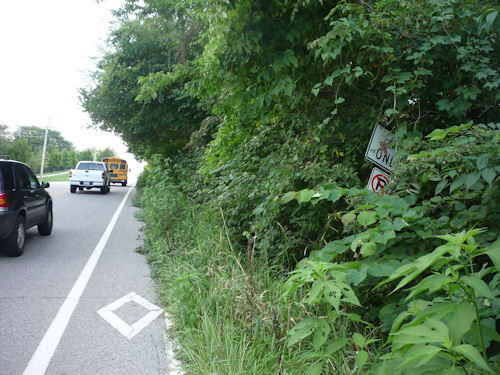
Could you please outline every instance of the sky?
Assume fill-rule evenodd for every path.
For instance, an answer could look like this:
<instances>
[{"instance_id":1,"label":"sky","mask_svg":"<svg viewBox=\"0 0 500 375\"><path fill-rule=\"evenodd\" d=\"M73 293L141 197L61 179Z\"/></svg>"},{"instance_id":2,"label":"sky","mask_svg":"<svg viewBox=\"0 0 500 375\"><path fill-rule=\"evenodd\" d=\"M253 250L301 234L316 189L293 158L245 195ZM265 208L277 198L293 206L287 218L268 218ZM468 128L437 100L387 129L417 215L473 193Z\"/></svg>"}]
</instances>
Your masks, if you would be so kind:
<instances>
[{"instance_id":1,"label":"sky","mask_svg":"<svg viewBox=\"0 0 500 375\"><path fill-rule=\"evenodd\" d=\"M110 133L86 128L92 123L89 116L84 112L79 101L79 89L87 87L91 84L89 73L95 70L96 58L102 55L102 51L113 20L110 10L119 8L124 0L103 0L99 3L95 0L0 0L0 124L7 125L11 132L20 126L32 125L57 130L79 150L90 148L104 149L109 146L116 150L118 155L132 162L133 156L126 153L126 147L119 137Z\"/></svg>"}]
</instances>

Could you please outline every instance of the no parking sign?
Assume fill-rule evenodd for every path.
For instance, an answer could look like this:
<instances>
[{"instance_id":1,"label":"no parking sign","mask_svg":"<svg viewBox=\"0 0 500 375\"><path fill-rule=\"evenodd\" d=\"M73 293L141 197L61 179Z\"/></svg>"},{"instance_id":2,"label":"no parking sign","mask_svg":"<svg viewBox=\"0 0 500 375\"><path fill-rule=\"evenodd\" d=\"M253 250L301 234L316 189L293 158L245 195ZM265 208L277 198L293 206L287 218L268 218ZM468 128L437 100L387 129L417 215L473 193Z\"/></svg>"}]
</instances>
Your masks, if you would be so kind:
<instances>
[{"instance_id":1,"label":"no parking sign","mask_svg":"<svg viewBox=\"0 0 500 375\"><path fill-rule=\"evenodd\" d=\"M390 183L390 178L388 174L377 168L373 168L373 169L370 176L367 188L375 192L380 192L384 187Z\"/></svg>"}]
</instances>

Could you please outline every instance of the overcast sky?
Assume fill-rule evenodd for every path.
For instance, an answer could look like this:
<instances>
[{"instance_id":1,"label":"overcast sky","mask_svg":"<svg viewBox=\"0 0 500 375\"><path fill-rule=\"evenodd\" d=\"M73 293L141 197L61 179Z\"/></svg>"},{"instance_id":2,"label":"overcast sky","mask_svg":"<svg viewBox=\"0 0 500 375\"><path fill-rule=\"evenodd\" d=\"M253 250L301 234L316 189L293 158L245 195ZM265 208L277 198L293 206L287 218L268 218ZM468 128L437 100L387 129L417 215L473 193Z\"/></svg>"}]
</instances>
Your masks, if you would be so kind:
<instances>
[{"instance_id":1,"label":"overcast sky","mask_svg":"<svg viewBox=\"0 0 500 375\"><path fill-rule=\"evenodd\" d=\"M99 47L103 47L113 18L109 10L119 8L124 0L104 0L98 4L96 0L0 0L0 124L7 125L13 130L19 126L30 125L45 127L48 123L51 129L57 130L79 150L94 147L101 149L109 146L115 149L120 157L132 157L125 154L126 148L119 138L109 133L85 129L92 122L80 106L78 96L78 89L89 85L88 73L96 68L94 58L101 55Z\"/></svg>"}]
</instances>

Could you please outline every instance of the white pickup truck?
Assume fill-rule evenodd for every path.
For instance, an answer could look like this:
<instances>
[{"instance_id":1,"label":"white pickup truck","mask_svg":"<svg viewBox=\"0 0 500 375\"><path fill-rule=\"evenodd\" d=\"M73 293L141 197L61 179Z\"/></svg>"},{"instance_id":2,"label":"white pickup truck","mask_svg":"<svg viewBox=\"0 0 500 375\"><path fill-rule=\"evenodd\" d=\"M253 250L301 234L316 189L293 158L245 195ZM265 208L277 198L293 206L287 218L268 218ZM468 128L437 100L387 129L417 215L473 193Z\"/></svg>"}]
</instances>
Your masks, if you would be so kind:
<instances>
[{"instance_id":1,"label":"white pickup truck","mask_svg":"<svg viewBox=\"0 0 500 375\"><path fill-rule=\"evenodd\" d=\"M102 194L107 194L110 190L110 185L109 172L107 169L105 164L101 162L87 161L79 161L75 168L70 170L69 180L71 193L75 193L78 188L81 192L84 188L86 189L99 188Z\"/></svg>"}]
</instances>

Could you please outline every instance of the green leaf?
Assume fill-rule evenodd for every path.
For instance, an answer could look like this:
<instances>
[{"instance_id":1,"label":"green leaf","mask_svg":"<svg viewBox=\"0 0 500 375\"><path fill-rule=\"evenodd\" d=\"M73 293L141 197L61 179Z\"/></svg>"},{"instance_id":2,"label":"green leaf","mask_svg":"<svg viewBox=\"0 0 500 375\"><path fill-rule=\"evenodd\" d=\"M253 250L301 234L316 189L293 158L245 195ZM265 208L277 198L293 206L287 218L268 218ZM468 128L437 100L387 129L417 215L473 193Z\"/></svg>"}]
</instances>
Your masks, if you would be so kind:
<instances>
[{"instance_id":1,"label":"green leaf","mask_svg":"<svg viewBox=\"0 0 500 375\"><path fill-rule=\"evenodd\" d=\"M323 361L320 361L315 363L306 370L305 375L321 375L323 366Z\"/></svg>"},{"instance_id":2,"label":"green leaf","mask_svg":"<svg viewBox=\"0 0 500 375\"><path fill-rule=\"evenodd\" d=\"M309 304L311 303L315 303L318 297L323 290L325 283L325 281L315 281L312 286L308 296L304 301L304 302Z\"/></svg>"},{"instance_id":3,"label":"green leaf","mask_svg":"<svg viewBox=\"0 0 500 375\"><path fill-rule=\"evenodd\" d=\"M484 156L480 157L476 160L476 165L479 170L482 170L487 167L488 163L488 157Z\"/></svg>"},{"instance_id":4,"label":"green leaf","mask_svg":"<svg viewBox=\"0 0 500 375\"><path fill-rule=\"evenodd\" d=\"M297 194L295 191L290 191L292 192L287 192L281 199L281 200L283 203L287 203L291 201L296 198Z\"/></svg>"},{"instance_id":5,"label":"green leaf","mask_svg":"<svg viewBox=\"0 0 500 375\"><path fill-rule=\"evenodd\" d=\"M360 252L363 257L367 257L373 255L375 252L377 247L376 243L372 242L367 242L362 245Z\"/></svg>"},{"instance_id":6,"label":"green leaf","mask_svg":"<svg viewBox=\"0 0 500 375\"><path fill-rule=\"evenodd\" d=\"M496 176L496 173L494 168L487 168L482 171L482 176L485 181L490 185Z\"/></svg>"},{"instance_id":7,"label":"green leaf","mask_svg":"<svg viewBox=\"0 0 500 375\"><path fill-rule=\"evenodd\" d=\"M465 183L466 175L461 175L452 182L450 186L450 193L452 192L463 185Z\"/></svg>"},{"instance_id":8,"label":"green leaf","mask_svg":"<svg viewBox=\"0 0 500 375\"><path fill-rule=\"evenodd\" d=\"M450 334L452 338L452 342L455 344L459 344L464 334L468 332L472 325L476 317L474 309L469 301L463 301L456 305L454 309L451 317L447 323L450 330Z\"/></svg>"},{"instance_id":9,"label":"green leaf","mask_svg":"<svg viewBox=\"0 0 500 375\"><path fill-rule=\"evenodd\" d=\"M376 212L372 211L363 211L358 214L357 219L358 223L363 226L368 226L376 222L377 220L377 216Z\"/></svg>"},{"instance_id":10,"label":"green leaf","mask_svg":"<svg viewBox=\"0 0 500 375\"><path fill-rule=\"evenodd\" d=\"M310 201L316 193L315 191L307 189L303 189L297 193L297 199L299 203L305 203Z\"/></svg>"},{"instance_id":11,"label":"green leaf","mask_svg":"<svg viewBox=\"0 0 500 375\"><path fill-rule=\"evenodd\" d=\"M345 100L343 97L339 97L339 98L335 100L334 104L340 104L346 101Z\"/></svg>"},{"instance_id":12,"label":"green leaf","mask_svg":"<svg viewBox=\"0 0 500 375\"><path fill-rule=\"evenodd\" d=\"M366 363L368 358L368 353L364 350L360 350L362 351L359 351L356 357L356 363L359 370L361 370Z\"/></svg>"},{"instance_id":13,"label":"green leaf","mask_svg":"<svg viewBox=\"0 0 500 375\"><path fill-rule=\"evenodd\" d=\"M463 344L452 348L453 350L458 353L463 355L477 366L493 374L493 372L486 362L482 357L479 352L474 346L467 344Z\"/></svg>"},{"instance_id":14,"label":"green leaf","mask_svg":"<svg viewBox=\"0 0 500 375\"><path fill-rule=\"evenodd\" d=\"M341 218L341 220L344 225L345 226L349 224L356 219L356 214L352 212L351 212L344 214Z\"/></svg>"},{"instance_id":15,"label":"green leaf","mask_svg":"<svg viewBox=\"0 0 500 375\"><path fill-rule=\"evenodd\" d=\"M447 134L446 130L442 129L436 129L426 136L428 138L430 138L430 140L441 140L445 138ZM447 99L446 102L448 102Z\"/></svg>"},{"instance_id":16,"label":"green leaf","mask_svg":"<svg viewBox=\"0 0 500 375\"><path fill-rule=\"evenodd\" d=\"M499 238L492 244L490 246L486 252L485 252L490 258L498 271L500 271L500 238Z\"/></svg>"},{"instance_id":17,"label":"green leaf","mask_svg":"<svg viewBox=\"0 0 500 375\"><path fill-rule=\"evenodd\" d=\"M404 366L410 363L420 359L420 362L416 365L418 367L424 364L436 356L442 349L436 346L432 345L421 345L416 348L412 348L405 356L405 361L399 366Z\"/></svg>"},{"instance_id":18,"label":"green leaf","mask_svg":"<svg viewBox=\"0 0 500 375\"><path fill-rule=\"evenodd\" d=\"M495 297L493 293L489 288L488 286L484 281L477 277L471 276L465 276L461 278L462 283L463 282L469 286L474 289L475 292L478 297L485 297L492 300L496 298Z\"/></svg>"},{"instance_id":19,"label":"green leaf","mask_svg":"<svg viewBox=\"0 0 500 375\"><path fill-rule=\"evenodd\" d=\"M291 346L307 337L312 334L315 327L315 323L316 319L308 318L300 322L291 329L289 333L288 345Z\"/></svg>"},{"instance_id":20,"label":"green leaf","mask_svg":"<svg viewBox=\"0 0 500 375\"><path fill-rule=\"evenodd\" d=\"M479 179L481 175L481 173L479 172L475 172L465 175L465 185L468 191L470 188L470 187L474 185Z\"/></svg>"},{"instance_id":21,"label":"green leaf","mask_svg":"<svg viewBox=\"0 0 500 375\"><path fill-rule=\"evenodd\" d=\"M316 351L319 351L322 346L327 342L331 329L330 325L327 320L323 319L320 319L317 324L315 332L313 338L313 344Z\"/></svg>"},{"instance_id":22,"label":"green leaf","mask_svg":"<svg viewBox=\"0 0 500 375\"><path fill-rule=\"evenodd\" d=\"M435 191L435 195L438 195L446 186L448 184L448 180L445 178L446 179L441 180L436 187Z\"/></svg>"},{"instance_id":23,"label":"green leaf","mask_svg":"<svg viewBox=\"0 0 500 375\"><path fill-rule=\"evenodd\" d=\"M325 350L325 354L327 355L331 355L341 349L346 345L348 341L347 338L345 338L343 337L333 341L328 344L326 349Z\"/></svg>"},{"instance_id":24,"label":"green leaf","mask_svg":"<svg viewBox=\"0 0 500 375\"><path fill-rule=\"evenodd\" d=\"M354 333L352 337L353 340L355 344L362 348L365 346L366 338L362 335L358 333Z\"/></svg>"}]
</instances>

